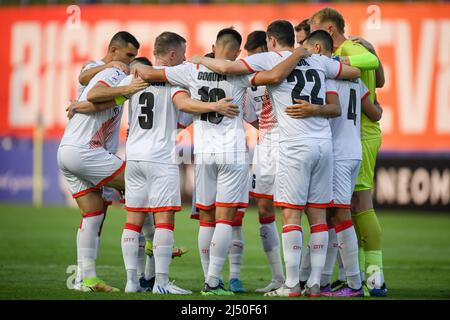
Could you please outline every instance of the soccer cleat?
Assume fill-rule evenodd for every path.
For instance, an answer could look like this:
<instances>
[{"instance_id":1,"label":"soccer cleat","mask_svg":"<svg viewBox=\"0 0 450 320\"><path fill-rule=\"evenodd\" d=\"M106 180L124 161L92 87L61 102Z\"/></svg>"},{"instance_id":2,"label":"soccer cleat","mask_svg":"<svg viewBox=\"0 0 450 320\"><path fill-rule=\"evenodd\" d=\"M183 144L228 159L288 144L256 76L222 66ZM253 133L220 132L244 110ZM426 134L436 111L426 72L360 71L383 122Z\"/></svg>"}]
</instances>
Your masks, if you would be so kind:
<instances>
[{"instance_id":1,"label":"soccer cleat","mask_svg":"<svg viewBox=\"0 0 450 320\"><path fill-rule=\"evenodd\" d=\"M131 281L127 281L124 293L135 293L142 292L144 291L140 284Z\"/></svg>"},{"instance_id":2,"label":"soccer cleat","mask_svg":"<svg viewBox=\"0 0 450 320\"><path fill-rule=\"evenodd\" d=\"M264 296L277 297L300 297L301 295L301 291L299 283L298 283L293 287L291 288L284 284L279 288L275 290L265 293Z\"/></svg>"},{"instance_id":3,"label":"soccer cleat","mask_svg":"<svg viewBox=\"0 0 450 320\"><path fill-rule=\"evenodd\" d=\"M339 280L334 281L331 285L331 289L332 291L336 291L340 289L345 286L346 286L346 282L338 279Z\"/></svg>"},{"instance_id":4,"label":"soccer cleat","mask_svg":"<svg viewBox=\"0 0 450 320\"><path fill-rule=\"evenodd\" d=\"M353 289L347 286L345 286L338 290L333 292L332 295L334 297L364 297L364 292L362 287L359 289Z\"/></svg>"},{"instance_id":5,"label":"soccer cleat","mask_svg":"<svg viewBox=\"0 0 450 320\"><path fill-rule=\"evenodd\" d=\"M201 293L203 296L212 295L226 296L230 296L234 295L234 293L225 289L219 283L219 285L215 287L210 287L206 282L205 285Z\"/></svg>"},{"instance_id":6,"label":"soccer cleat","mask_svg":"<svg viewBox=\"0 0 450 320\"><path fill-rule=\"evenodd\" d=\"M183 289L179 287L174 284L174 281L172 281L167 283L167 284L163 286L156 284L153 287L152 293L155 294L172 294L183 295L192 294L192 291Z\"/></svg>"},{"instance_id":7,"label":"soccer cleat","mask_svg":"<svg viewBox=\"0 0 450 320\"><path fill-rule=\"evenodd\" d=\"M322 287L320 287L320 292L321 296L327 297L331 297L333 292L332 292L330 284L327 285Z\"/></svg>"},{"instance_id":8,"label":"soccer cleat","mask_svg":"<svg viewBox=\"0 0 450 320\"><path fill-rule=\"evenodd\" d=\"M241 280L236 278L232 278L234 279L230 279L229 284L229 290L235 293L245 293L246 290L243 287Z\"/></svg>"},{"instance_id":9,"label":"soccer cleat","mask_svg":"<svg viewBox=\"0 0 450 320\"><path fill-rule=\"evenodd\" d=\"M188 252L188 249L184 247L173 247L172 254L172 258L179 257L180 257ZM151 240L147 240L146 243L145 247L145 251L146 255L151 256L149 257L153 256L153 245Z\"/></svg>"},{"instance_id":10,"label":"soccer cleat","mask_svg":"<svg viewBox=\"0 0 450 320\"><path fill-rule=\"evenodd\" d=\"M91 277L93 278L89 278L83 279L81 286L81 290L79 291L88 292L119 292L120 290L111 286L107 285L104 281L97 277Z\"/></svg>"},{"instance_id":11,"label":"soccer cleat","mask_svg":"<svg viewBox=\"0 0 450 320\"><path fill-rule=\"evenodd\" d=\"M255 292L263 293L267 293L278 289L283 285L283 282L275 280L272 280L266 287L257 289L256 288Z\"/></svg>"},{"instance_id":12,"label":"soccer cleat","mask_svg":"<svg viewBox=\"0 0 450 320\"><path fill-rule=\"evenodd\" d=\"M317 297L321 297L321 291L319 285L316 284L311 287L305 286L305 291L304 295L308 297L313 297L313 298Z\"/></svg>"},{"instance_id":13,"label":"soccer cleat","mask_svg":"<svg viewBox=\"0 0 450 320\"><path fill-rule=\"evenodd\" d=\"M153 288L155 280L155 277L153 277L150 279L148 280L144 278L146 277L142 277L139 279L140 287L142 288L143 292L151 292Z\"/></svg>"},{"instance_id":14,"label":"soccer cleat","mask_svg":"<svg viewBox=\"0 0 450 320\"><path fill-rule=\"evenodd\" d=\"M76 281L72 289L76 291L82 291L82 281Z\"/></svg>"},{"instance_id":15,"label":"soccer cleat","mask_svg":"<svg viewBox=\"0 0 450 320\"><path fill-rule=\"evenodd\" d=\"M380 287L382 288L377 288L369 289L369 293L371 297L385 297L387 296L387 292L388 290L384 282L382 286Z\"/></svg>"}]
</instances>

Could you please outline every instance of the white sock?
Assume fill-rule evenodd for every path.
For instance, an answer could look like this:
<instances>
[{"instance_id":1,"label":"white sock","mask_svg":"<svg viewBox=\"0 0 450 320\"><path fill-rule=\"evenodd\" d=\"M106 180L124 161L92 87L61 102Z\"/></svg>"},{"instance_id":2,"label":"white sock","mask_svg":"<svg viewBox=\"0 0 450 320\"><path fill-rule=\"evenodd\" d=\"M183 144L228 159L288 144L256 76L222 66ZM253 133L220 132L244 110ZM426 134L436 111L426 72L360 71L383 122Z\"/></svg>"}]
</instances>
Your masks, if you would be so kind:
<instances>
[{"instance_id":1,"label":"white sock","mask_svg":"<svg viewBox=\"0 0 450 320\"><path fill-rule=\"evenodd\" d=\"M337 256L337 263L339 268L338 279L345 282L346 280L345 268L344 267L341 256L340 252L338 249Z\"/></svg>"},{"instance_id":2,"label":"white sock","mask_svg":"<svg viewBox=\"0 0 450 320\"><path fill-rule=\"evenodd\" d=\"M229 258L229 271L230 269L229 279L240 279L240 274L242 262L243 253L244 249L244 242L242 230L242 226L232 226L232 240L228 256Z\"/></svg>"},{"instance_id":3,"label":"white sock","mask_svg":"<svg viewBox=\"0 0 450 320\"><path fill-rule=\"evenodd\" d=\"M268 260L272 273L272 280L283 282L285 280L283 267L281 258L280 241L275 221L275 216L270 218L260 218L260 229L259 227L261 241L262 241L263 248Z\"/></svg>"},{"instance_id":4,"label":"white sock","mask_svg":"<svg viewBox=\"0 0 450 320\"><path fill-rule=\"evenodd\" d=\"M102 211L95 211L97 212L89 213L85 214L83 219L82 226L79 237L79 250L81 266L81 271L83 279L88 278L96 277L96 271L97 241L98 234L104 215Z\"/></svg>"},{"instance_id":5,"label":"white sock","mask_svg":"<svg viewBox=\"0 0 450 320\"><path fill-rule=\"evenodd\" d=\"M122 235L122 240L121 245L125 268L127 272L127 280L137 284L138 283L137 272L137 263L139 247L139 236L141 231L140 227L135 225L126 223Z\"/></svg>"},{"instance_id":6,"label":"white sock","mask_svg":"<svg viewBox=\"0 0 450 320\"><path fill-rule=\"evenodd\" d=\"M200 221L200 225L198 237L198 244L199 252L205 280L206 281L207 276L209 267L210 259L210 247L212 238L214 234L215 228L215 223L211 223Z\"/></svg>"},{"instance_id":7,"label":"white sock","mask_svg":"<svg viewBox=\"0 0 450 320\"><path fill-rule=\"evenodd\" d=\"M208 271L207 282L210 287L216 287L219 283L223 266L227 257L232 239L232 221L224 220L217 220L215 229L214 234L211 241L210 252L210 261Z\"/></svg>"},{"instance_id":8,"label":"white sock","mask_svg":"<svg viewBox=\"0 0 450 320\"><path fill-rule=\"evenodd\" d=\"M320 285L321 276L325 263L328 244L328 228L326 224L319 224L311 226L310 248L311 264L311 273L309 278L306 285L310 288L315 285Z\"/></svg>"},{"instance_id":9,"label":"white sock","mask_svg":"<svg viewBox=\"0 0 450 320\"><path fill-rule=\"evenodd\" d=\"M311 261L309 243L306 249L302 250L302 256L301 260L300 269L299 280L303 282L307 281L310 275L311 271Z\"/></svg>"},{"instance_id":10,"label":"white sock","mask_svg":"<svg viewBox=\"0 0 450 320\"><path fill-rule=\"evenodd\" d=\"M334 228L328 228L328 245L326 255L326 259L323 271L321 277L321 287L332 284L331 283L333 273L336 257L338 250L338 245L337 241L336 232Z\"/></svg>"},{"instance_id":11,"label":"white sock","mask_svg":"<svg viewBox=\"0 0 450 320\"><path fill-rule=\"evenodd\" d=\"M82 280L81 261L81 257L79 240L82 226L81 224L80 226L77 230L76 242L77 250L77 267L75 283L80 283Z\"/></svg>"},{"instance_id":12,"label":"white sock","mask_svg":"<svg viewBox=\"0 0 450 320\"><path fill-rule=\"evenodd\" d=\"M299 272L301 259L302 239L302 231L301 226L297 225L289 224L283 226L282 239L283 246L284 260L286 268L286 279L285 284L289 287L293 287L299 283Z\"/></svg>"},{"instance_id":13,"label":"white sock","mask_svg":"<svg viewBox=\"0 0 450 320\"><path fill-rule=\"evenodd\" d=\"M144 223L142 227L142 232L144 236L146 241L153 241L154 233L155 233L154 218L152 213L148 213L146 216Z\"/></svg>"},{"instance_id":14,"label":"white sock","mask_svg":"<svg viewBox=\"0 0 450 320\"><path fill-rule=\"evenodd\" d=\"M145 279L148 280L153 279L151 278L155 277L155 265L154 256L148 256L146 257L145 272Z\"/></svg>"},{"instance_id":15,"label":"white sock","mask_svg":"<svg viewBox=\"0 0 450 320\"><path fill-rule=\"evenodd\" d=\"M361 288L361 280L359 267L358 254L358 243L356 233L351 220L347 220L336 226L337 238L339 245L339 249L347 278L348 286L353 289L357 289Z\"/></svg>"},{"instance_id":16,"label":"white sock","mask_svg":"<svg viewBox=\"0 0 450 320\"><path fill-rule=\"evenodd\" d=\"M155 284L159 285L164 286L168 283L169 279L169 268L172 258L172 250L174 241L173 232L174 224L166 223L162 223L160 224L156 224L156 228L154 236L153 245L154 249L153 250L155 262L155 272L156 276L155 280Z\"/></svg>"},{"instance_id":17,"label":"white sock","mask_svg":"<svg viewBox=\"0 0 450 320\"><path fill-rule=\"evenodd\" d=\"M138 278L144 277L145 273L145 264L146 260L145 247L146 242L145 237L142 232L141 232L139 236L139 246L137 260L137 272Z\"/></svg>"}]
</instances>

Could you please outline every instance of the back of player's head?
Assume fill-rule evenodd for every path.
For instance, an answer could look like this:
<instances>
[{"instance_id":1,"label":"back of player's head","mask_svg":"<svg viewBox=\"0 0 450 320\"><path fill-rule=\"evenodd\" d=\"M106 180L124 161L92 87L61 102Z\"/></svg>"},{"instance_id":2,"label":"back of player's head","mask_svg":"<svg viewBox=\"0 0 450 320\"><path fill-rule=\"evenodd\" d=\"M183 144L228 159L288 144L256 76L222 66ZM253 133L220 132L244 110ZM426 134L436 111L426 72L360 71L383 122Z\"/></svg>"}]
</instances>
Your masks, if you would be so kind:
<instances>
[{"instance_id":1,"label":"back of player's head","mask_svg":"<svg viewBox=\"0 0 450 320\"><path fill-rule=\"evenodd\" d=\"M308 36L310 33L310 28L309 19L304 19L304 20L299 23L299 24L295 26L295 31L297 32L304 31Z\"/></svg>"},{"instance_id":2,"label":"back of player's head","mask_svg":"<svg viewBox=\"0 0 450 320\"><path fill-rule=\"evenodd\" d=\"M108 48L110 48L113 46L127 47L129 43L133 45L136 49L139 49L140 45L136 38L133 35L126 31L120 31L115 34L112 38L109 44Z\"/></svg>"},{"instance_id":3,"label":"back of player's head","mask_svg":"<svg viewBox=\"0 0 450 320\"><path fill-rule=\"evenodd\" d=\"M218 32L215 45L218 47L229 47L239 49L242 43L242 37L239 32L234 29L233 27L228 27L230 28L225 28L221 30Z\"/></svg>"},{"instance_id":4,"label":"back of player's head","mask_svg":"<svg viewBox=\"0 0 450 320\"><path fill-rule=\"evenodd\" d=\"M162 56L168 53L169 51L174 50L181 47L182 45L186 43L186 40L181 36L175 33L171 32L162 32L155 40L154 51L156 56Z\"/></svg>"},{"instance_id":5,"label":"back of player's head","mask_svg":"<svg viewBox=\"0 0 450 320\"><path fill-rule=\"evenodd\" d=\"M333 51L333 40L330 34L327 32L323 30L317 30L313 32L310 35L305 38L304 42L306 42L313 45L319 42L325 52L322 53L332 53Z\"/></svg>"},{"instance_id":6,"label":"back of player's head","mask_svg":"<svg viewBox=\"0 0 450 320\"><path fill-rule=\"evenodd\" d=\"M248 35L247 40L244 47L246 51L252 51L258 48L262 47L263 51L267 51L267 47L266 32L264 31L253 31Z\"/></svg>"},{"instance_id":7,"label":"back of player's head","mask_svg":"<svg viewBox=\"0 0 450 320\"><path fill-rule=\"evenodd\" d=\"M279 45L289 47L293 47L295 42L295 35L293 25L289 21L283 20L275 20L268 26L267 31L267 36L268 38L272 37L275 38Z\"/></svg>"},{"instance_id":8,"label":"back of player's head","mask_svg":"<svg viewBox=\"0 0 450 320\"><path fill-rule=\"evenodd\" d=\"M321 24L325 22L332 22L340 33L344 33L345 31L345 21L342 15L336 10L332 8L327 7L327 8L322 9L314 14L311 18L310 20L315 22Z\"/></svg>"},{"instance_id":9,"label":"back of player's head","mask_svg":"<svg viewBox=\"0 0 450 320\"><path fill-rule=\"evenodd\" d=\"M144 57L136 57L130 64L131 67L133 64L140 63L145 65L152 66L152 64L150 60L148 58Z\"/></svg>"}]
</instances>

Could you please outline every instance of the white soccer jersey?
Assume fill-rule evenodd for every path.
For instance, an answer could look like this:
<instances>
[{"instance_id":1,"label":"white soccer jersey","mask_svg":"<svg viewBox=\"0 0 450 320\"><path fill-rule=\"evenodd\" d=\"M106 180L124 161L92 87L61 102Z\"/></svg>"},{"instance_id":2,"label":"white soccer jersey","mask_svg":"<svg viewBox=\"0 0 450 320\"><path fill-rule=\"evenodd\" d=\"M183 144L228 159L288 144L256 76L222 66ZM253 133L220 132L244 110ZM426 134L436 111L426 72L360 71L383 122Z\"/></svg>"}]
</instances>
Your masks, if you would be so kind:
<instances>
[{"instance_id":1,"label":"white soccer jersey","mask_svg":"<svg viewBox=\"0 0 450 320\"><path fill-rule=\"evenodd\" d=\"M334 79L340 74L341 68L341 64L334 60L325 56L315 54L305 59L301 59L296 67L290 75L278 85L274 85L268 86L270 96L280 128L280 141L294 141L300 138L320 138L331 139L331 132L328 120L322 117L312 117L301 119L295 119L290 117L284 112L287 106L295 104L294 98L299 99L306 100L313 104L321 105L326 103L326 90L325 79L330 78ZM242 60L251 72L257 71L270 70L292 54L288 51L281 52L270 52L255 54L245 58Z\"/></svg>"},{"instance_id":2,"label":"white soccer jersey","mask_svg":"<svg viewBox=\"0 0 450 320\"><path fill-rule=\"evenodd\" d=\"M118 132L120 128L120 122L123 111L123 107L118 106L109 109L91 114L86 114L76 113L67 125L60 145L70 145L93 149L102 147L106 149L106 146L110 143L112 139L118 139ZM85 101L89 91L99 82L111 87L115 87L126 75L123 71L115 68L108 68L97 74L93 77L79 98L78 101Z\"/></svg>"},{"instance_id":3,"label":"white soccer jersey","mask_svg":"<svg viewBox=\"0 0 450 320\"><path fill-rule=\"evenodd\" d=\"M177 127L179 112L172 102L173 96L180 92L187 92L187 90L169 84L164 82L153 82L150 86L145 89L131 95L129 103L129 133L126 145L126 160L147 161L171 164L175 164ZM128 85L132 80L132 76L126 76L119 85Z\"/></svg>"},{"instance_id":4,"label":"white soccer jersey","mask_svg":"<svg viewBox=\"0 0 450 320\"><path fill-rule=\"evenodd\" d=\"M348 159L357 160L362 160L361 138L360 133L361 105L361 101L369 94L369 90L360 79L356 80L327 80L336 86L341 106L341 116L329 120L332 132L333 146L333 151L335 160L344 160Z\"/></svg>"},{"instance_id":5,"label":"white soccer jersey","mask_svg":"<svg viewBox=\"0 0 450 320\"><path fill-rule=\"evenodd\" d=\"M106 63L102 60L92 60L94 61L90 61L83 66L80 72L80 74L89 69L100 66L105 64ZM77 93L78 101L82 93L87 86L88 85L83 85L79 83Z\"/></svg>"},{"instance_id":6,"label":"white soccer jersey","mask_svg":"<svg viewBox=\"0 0 450 320\"><path fill-rule=\"evenodd\" d=\"M183 127L181 128L186 128L193 123L193 116L192 114L180 111L179 113L178 120L178 126Z\"/></svg>"},{"instance_id":7,"label":"white soccer jersey","mask_svg":"<svg viewBox=\"0 0 450 320\"><path fill-rule=\"evenodd\" d=\"M250 81L251 76L230 76L220 75L213 72L204 66L190 63L185 63L178 66L166 68L165 72L167 79L171 84L185 87L190 89L191 98L207 102L216 101L226 97L233 97L233 103L239 106L240 112L239 116L232 119L221 115L215 112L205 113L198 115L194 115L194 153L214 153L247 152L245 131L243 121L243 100L246 88L251 86Z\"/></svg>"}]
</instances>

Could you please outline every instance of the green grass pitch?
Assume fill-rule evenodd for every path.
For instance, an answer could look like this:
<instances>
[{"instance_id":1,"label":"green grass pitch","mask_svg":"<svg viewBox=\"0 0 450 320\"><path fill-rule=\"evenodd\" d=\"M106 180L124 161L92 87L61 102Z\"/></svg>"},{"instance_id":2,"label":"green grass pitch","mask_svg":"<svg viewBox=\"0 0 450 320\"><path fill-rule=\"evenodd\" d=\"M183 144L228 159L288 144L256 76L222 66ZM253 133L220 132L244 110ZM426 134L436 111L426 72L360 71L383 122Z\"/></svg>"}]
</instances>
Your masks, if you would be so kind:
<instances>
[{"instance_id":1,"label":"green grass pitch","mask_svg":"<svg viewBox=\"0 0 450 320\"><path fill-rule=\"evenodd\" d=\"M66 279L71 275L65 272L69 266L76 264L76 251L75 244L76 230L80 220L79 211L75 209L52 207L37 209L29 206L7 205L2 204L0 210L0 299L212 299L203 297L199 293L203 284L203 277L197 249L197 236L198 222L189 218L189 208L177 214L175 229L175 244L186 246L190 250L184 257L173 259L169 275L181 287L190 289L195 293L190 296L164 296L147 293L130 294L80 293L68 290L66 286ZM426 212L411 214L404 212L390 212L379 212L379 218L383 229L384 257L384 272L389 291L388 299L450 299L450 215L438 215ZM248 293L236 295L230 299L269 299L253 292L256 288L265 286L270 280L270 273L258 234L258 222L256 209L250 208L244 219L245 252L242 273L242 279ZM97 266L98 275L112 285L118 287L123 291L125 283L125 273L121 252L121 234L125 219L124 210L119 206L115 206L109 210L104 226ZM228 280L228 265L224 271L224 279ZM303 216L304 230L309 229ZM281 219L277 219L279 230Z\"/></svg>"}]
</instances>

